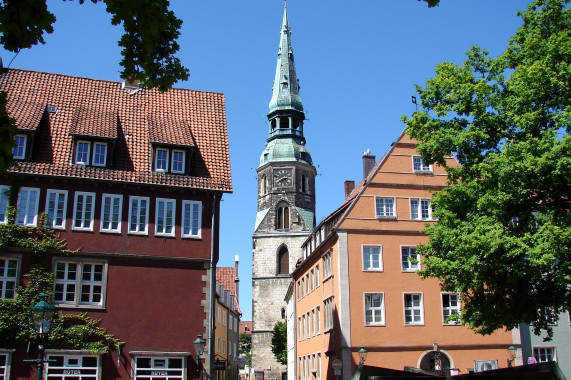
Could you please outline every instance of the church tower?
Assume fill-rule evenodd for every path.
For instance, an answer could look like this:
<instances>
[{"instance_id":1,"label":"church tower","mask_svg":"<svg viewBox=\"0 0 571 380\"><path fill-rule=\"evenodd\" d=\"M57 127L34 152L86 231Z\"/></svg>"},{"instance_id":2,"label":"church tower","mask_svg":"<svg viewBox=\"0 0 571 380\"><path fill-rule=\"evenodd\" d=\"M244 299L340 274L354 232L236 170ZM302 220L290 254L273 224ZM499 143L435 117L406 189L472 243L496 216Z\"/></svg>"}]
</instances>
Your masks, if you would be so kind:
<instances>
[{"instance_id":1,"label":"church tower","mask_svg":"<svg viewBox=\"0 0 571 380\"><path fill-rule=\"evenodd\" d=\"M253 274L252 278L253 314L252 343L253 348L252 367L257 371L264 371L264 378L282 379L286 372L286 367L277 362L271 350L271 341L274 324L278 321L285 321L285 296L291 280L290 274L301 255L301 246L315 226L315 179L316 171L303 134L304 121L305 117L299 91L299 85L296 73L291 38L291 31L288 23L287 10L284 6L284 10L273 90L268 113L269 128L266 146L261 155L257 170L258 180L258 204L253 241Z\"/></svg>"}]
</instances>

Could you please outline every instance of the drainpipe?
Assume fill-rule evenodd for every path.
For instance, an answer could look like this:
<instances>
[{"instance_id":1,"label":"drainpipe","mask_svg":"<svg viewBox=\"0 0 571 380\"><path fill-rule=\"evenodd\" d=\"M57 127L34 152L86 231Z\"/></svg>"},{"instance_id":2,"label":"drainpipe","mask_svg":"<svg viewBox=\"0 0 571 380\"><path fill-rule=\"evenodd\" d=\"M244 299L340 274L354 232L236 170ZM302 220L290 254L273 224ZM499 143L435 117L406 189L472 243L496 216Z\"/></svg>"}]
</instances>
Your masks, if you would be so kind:
<instances>
[{"instance_id":1,"label":"drainpipe","mask_svg":"<svg viewBox=\"0 0 571 380\"><path fill-rule=\"evenodd\" d=\"M211 252L210 267L211 271L210 276L210 316L209 337L210 335L209 344L209 366L208 371L211 379L214 375L214 365L215 331L215 313L216 273L216 267L219 257L219 204L218 193L214 192L213 194L212 211L211 244Z\"/></svg>"}]
</instances>

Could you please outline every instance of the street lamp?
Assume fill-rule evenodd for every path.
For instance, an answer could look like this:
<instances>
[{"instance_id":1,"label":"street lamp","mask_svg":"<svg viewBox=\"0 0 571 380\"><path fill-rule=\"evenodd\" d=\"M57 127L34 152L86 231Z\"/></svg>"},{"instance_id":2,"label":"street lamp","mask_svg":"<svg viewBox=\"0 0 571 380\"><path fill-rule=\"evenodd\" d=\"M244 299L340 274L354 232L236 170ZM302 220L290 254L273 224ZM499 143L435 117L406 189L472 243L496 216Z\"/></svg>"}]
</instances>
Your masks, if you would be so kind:
<instances>
[{"instance_id":1,"label":"street lamp","mask_svg":"<svg viewBox=\"0 0 571 380\"><path fill-rule=\"evenodd\" d=\"M367 356L368 351L363 347L365 346L361 346L361 347L358 352L359 358L359 363L360 365L364 364L365 361Z\"/></svg>"},{"instance_id":2,"label":"street lamp","mask_svg":"<svg viewBox=\"0 0 571 380\"><path fill-rule=\"evenodd\" d=\"M40 301L30 308L30 311L32 319L32 323L38 339L38 359L30 360L37 363L38 374L36 379L41 380L43 372L45 360L43 359L44 349L44 342L47 340L53 320L56 314L56 308L47 301L50 297L47 293L42 293L39 295Z\"/></svg>"},{"instance_id":3,"label":"street lamp","mask_svg":"<svg viewBox=\"0 0 571 380\"><path fill-rule=\"evenodd\" d=\"M197 371L199 374L200 370L200 357L204 352L205 342L202 338L202 334L198 334L196 339L193 343L194 348L196 355L196 359Z\"/></svg>"},{"instance_id":4,"label":"street lamp","mask_svg":"<svg viewBox=\"0 0 571 380\"><path fill-rule=\"evenodd\" d=\"M511 368L515 358L517 349L514 345L510 345L507 350L508 350L509 357L507 360L508 369L510 366Z\"/></svg>"}]
</instances>

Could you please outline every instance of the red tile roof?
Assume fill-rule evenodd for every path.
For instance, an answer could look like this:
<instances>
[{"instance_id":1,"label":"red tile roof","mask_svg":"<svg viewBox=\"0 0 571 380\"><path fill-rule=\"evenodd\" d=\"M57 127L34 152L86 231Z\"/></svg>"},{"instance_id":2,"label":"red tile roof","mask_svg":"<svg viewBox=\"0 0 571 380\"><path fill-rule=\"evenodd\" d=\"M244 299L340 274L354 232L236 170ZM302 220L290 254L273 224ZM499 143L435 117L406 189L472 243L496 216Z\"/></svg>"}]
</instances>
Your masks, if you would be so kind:
<instances>
[{"instance_id":1,"label":"red tile roof","mask_svg":"<svg viewBox=\"0 0 571 380\"><path fill-rule=\"evenodd\" d=\"M8 94L7 110L20 129L36 131L34 158L9 171L35 175L56 176L98 180L192 188L227 192L232 192L229 152L224 94L175 88L165 92L152 89L135 89L123 88L122 83L41 72L7 68L0 76L0 89ZM101 168L71 165L72 135L115 139L113 167ZM151 146L152 142L189 147L193 146L191 161L190 175L183 175L151 172ZM46 106L54 106L58 113L47 113Z\"/></svg>"},{"instance_id":2,"label":"red tile roof","mask_svg":"<svg viewBox=\"0 0 571 380\"><path fill-rule=\"evenodd\" d=\"M240 321L239 328L239 334L246 333L246 335L251 335L252 331L252 321Z\"/></svg>"},{"instance_id":3,"label":"red tile roof","mask_svg":"<svg viewBox=\"0 0 571 380\"><path fill-rule=\"evenodd\" d=\"M223 286L225 290L229 290L230 294L234 296L234 308L237 313L241 315L242 314L239 305L238 295L236 293L236 285L235 280L238 276L236 272L234 267L216 267L216 280Z\"/></svg>"}]
</instances>

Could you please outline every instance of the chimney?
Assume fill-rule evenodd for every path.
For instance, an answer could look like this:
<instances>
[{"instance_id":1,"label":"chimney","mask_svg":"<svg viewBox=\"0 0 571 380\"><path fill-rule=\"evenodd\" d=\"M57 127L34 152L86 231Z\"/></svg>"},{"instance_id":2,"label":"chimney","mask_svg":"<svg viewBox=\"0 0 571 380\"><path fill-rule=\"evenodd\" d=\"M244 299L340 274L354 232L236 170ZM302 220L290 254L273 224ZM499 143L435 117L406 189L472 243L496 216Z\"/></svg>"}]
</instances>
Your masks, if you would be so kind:
<instances>
[{"instance_id":1,"label":"chimney","mask_svg":"<svg viewBox=\"0 0 571 380\"><path fill-rule=\"evenodd\" d=\"M368 176L375 165L375 162L376 156L370 154L370 149L367 149L367 151L363 153L363 177L366 178Z\"/></svg>"},{"instance_id":2,"label":"chimney","mask_svg":"<svg viewBox=\"0 0 571 380\"><path fill-rule=\"evenodd\" d=\"M235 293L236 299L238 302L239 304L239 277L238 273L239 261L239 256L237 255L235 255L235 277L234 281L235 287Z\"/></svg>"},{"instance_id":3,"label":"chimney","mask_svg":"<svg viewBox=\"0 0 571 380\"><path fill-rule=\"evenodd\" d=\"M355 187L355 181L347 180L344 183L345 199L347 199Z\"/></svg>"}]
</instances>

